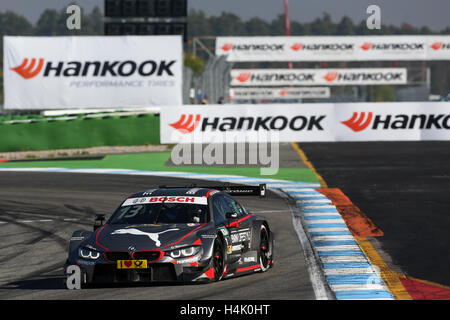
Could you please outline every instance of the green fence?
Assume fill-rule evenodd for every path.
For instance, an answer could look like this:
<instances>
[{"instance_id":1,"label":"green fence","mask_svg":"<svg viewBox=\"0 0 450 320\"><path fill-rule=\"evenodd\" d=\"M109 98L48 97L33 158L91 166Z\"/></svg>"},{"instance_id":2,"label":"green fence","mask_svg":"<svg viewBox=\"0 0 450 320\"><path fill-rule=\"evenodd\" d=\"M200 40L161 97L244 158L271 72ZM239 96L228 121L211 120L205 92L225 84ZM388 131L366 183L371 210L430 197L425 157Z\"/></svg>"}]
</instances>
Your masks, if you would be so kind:
<instances>
[{"instance_id":1,"label":"green fence","mask_svg":"<svg viewBox=\"0 0 450 320\"><path fill-rule=\"evenodd\" d=\"M69 120L39 119L41 120L28 123L11 123L0 122L0 152L17 151L29 151L76 148L85 148L99 146L124 146L135 145L156 144L160 144L159 125L159 116L152 114L140 114L142 115L120 116L110 116L94 118L79 117Z\"/></svg>"}]
</instances>

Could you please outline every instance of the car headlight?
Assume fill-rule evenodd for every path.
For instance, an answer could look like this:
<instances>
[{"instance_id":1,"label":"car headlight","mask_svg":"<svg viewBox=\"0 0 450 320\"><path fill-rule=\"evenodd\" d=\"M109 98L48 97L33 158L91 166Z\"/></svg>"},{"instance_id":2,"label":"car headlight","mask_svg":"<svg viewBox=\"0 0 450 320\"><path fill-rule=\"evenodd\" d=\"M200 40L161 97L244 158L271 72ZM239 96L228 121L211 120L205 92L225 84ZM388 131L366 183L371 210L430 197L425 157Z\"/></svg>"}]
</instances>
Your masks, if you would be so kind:
<instances>
[{"instance_id":1,"label":"car headlight","mask_svg":"<svg viewBox=\"0 0 450 320\"><path fill-rule=\"evenodd\" d=\"M99 258L100 256L100 252L85 248L80 248L78 251L81 258L89 260L95 260Z\"/></svg>"},{"instance_id":2,"label":"car headlight","mask_svg":"<svg viewBox=\"0 0 450 320\"><path fill-rule=\"evenodd\" d=\"M169 252L170 256L175 259L183 257L188 257L192 256L196 254L200 251L200 246L193 246L189 247L180 249L173 250Z\"/></svg>"}]
</instances>

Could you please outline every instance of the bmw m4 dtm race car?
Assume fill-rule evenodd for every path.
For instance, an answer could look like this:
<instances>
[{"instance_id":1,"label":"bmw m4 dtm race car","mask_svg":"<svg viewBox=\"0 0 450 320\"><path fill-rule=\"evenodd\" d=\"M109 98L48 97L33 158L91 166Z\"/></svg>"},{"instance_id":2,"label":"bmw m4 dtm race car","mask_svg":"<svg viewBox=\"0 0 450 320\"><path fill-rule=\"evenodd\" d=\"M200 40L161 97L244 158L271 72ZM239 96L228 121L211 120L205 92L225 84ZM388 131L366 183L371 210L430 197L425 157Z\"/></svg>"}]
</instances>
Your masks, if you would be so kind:
<instances>
[{"instance_id":1,"label":"bmw m4 dtm race car","mask_svg":"<svg viewBox=\"0 0 450 320\"><path fill-rule=\"evenodd\" d=\"M138 192L126 198L104 224L104 215L97 216L93 231L81 230L75 231L70 240L66 265L78 265L81 272L81 280L82 284L125 282L199 282L218 281L224 278L265 271L273 265L273 234L267 221L256 216L234 199L231 195L242 195L265 196L266 185L251 186L193 187L186 188L174 187L163 187Z\"/></svg>"}]
</instances>

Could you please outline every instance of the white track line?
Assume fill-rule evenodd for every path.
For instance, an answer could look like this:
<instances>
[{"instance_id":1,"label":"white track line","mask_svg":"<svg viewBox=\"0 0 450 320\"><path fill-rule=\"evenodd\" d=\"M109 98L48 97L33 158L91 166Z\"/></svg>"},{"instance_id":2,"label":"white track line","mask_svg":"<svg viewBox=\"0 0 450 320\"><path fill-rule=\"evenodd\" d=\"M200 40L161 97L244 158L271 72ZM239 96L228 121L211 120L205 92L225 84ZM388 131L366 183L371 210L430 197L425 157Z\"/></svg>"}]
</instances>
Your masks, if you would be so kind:
<instances>
[{"instance_id":1,"label":"white track line","mask_svg":"<svg viewBox=\"0 0 450 320\"><path fill-rule=\"evenodd\" d=\"M333 216L340 217L342 216L338 213L334 212L322 213L324 212L310 212L308 213L302 213L304 217L317 216L324 216L322 215Z\"/></svg>"},{"instance_id":2,"label":"white track line","mask_svg":"<svg viewBox=\"0 0 450 320\"><path fill-rule=\"evenodd\" d=\"M332 256L320 257L320 259L322 262L323 263L328 263L347 262L368 262L367 258L366 257L361 255L362 256Z\"/></svg>"},{"instance_id":3,"label":"white track line","mask_svg":"<svg viewBox=\"0 0 450 320\"><path fill-rule=\"evenodd\" d=\"M308 204L304 204L301 209L331 209L336 207L333 205L320 205Z\"/></svg>"},{"instance_id":4,"label":"white track line","mask_svg":"<svg viewBox=\"0 0 450 320\"><path fill-rule=\"evenodd\" d=\"M368 283L370 284L355 284L335 285L331 284L330 286L333 291L347 291L368 290L386 290L386 287L382 284L372 284Z\"/></svg>"},{"instance_id":5,"label":"white track line","mask_svg":"<svg viewBox=\"0 0 450 320\"><path fill-rule=\"evenodd\" d=\"M319 236L312 236L312 240L315 241L326 241L343 240L354 240L354 237L351 235L321 235Z\"/></svg>"},{"instance_id":6,"label":"white track line","mask_svg":"<svg viewBox=\"0 0 450 320\"><path fill-rule=\"evenodd\" d=\"M320 252L321 251L361 251L360 247L357 245L341 245L337 246L316 246L315 249Z\"/></svg>"},{"instance_id":7,"label":"white track line","mask_svg":"<svg viewBox=\"0 0 450 320\"><path fill-rule=\"evenodd\" d=\"M348 228L346 227L332 227L328 228L314 227L308 227L308 230L311 232L320 232L337 231L347 231L348 233Z\"/></svg>"},{"instance_id":8,"label":"white track line","mask_svg":"<svg viewBox=\"0 0 450 320\"><path fill-rule=\"evenodd\" d=\"M377 274L375 270L371 267L366 267L368 268L349 268L329 269L324 269L324 271L325 275L329 276L330 275L352 275L371 274Z\"/></svg>"},{"instance_id":9,"label":"white track line","mask_svg":"<svg viewBox=\"0 0 450 320\"><path fill-rule=\"evenodd\" d=\"M306 234L300 219L294 212L291 208L292 212L293 225L297 234L304 252L305 260L313 289L317 300L327 300L331 299L328 291L326 288L322 274L322 269L317 260L310 242Z\"/></svg>"},{"instance_id":10,"label":"white track line","mask_svg":"<svg viewBox=\"0 0 450 320\"><path fill-rule=\"evenodd\" d=\"M297 205L299 205L303 206L305 204L318 204L316 203L330 204L332 203L331 200L327 199L317 199L315 200L310 199L306 200L297 200Z\"/></svg>"},{"instance_id":11,"label":"white track line","mask_svg":"<svg viewBox=\"0 0 450 320\"><path fill-rule=\"evenodd\" d=\"M341 217L337 217L334 219L320 219L308 220L307 219L306 224L322 224L339 223L345 223L343 219ZM325 215L325 213L322 213L322 215Z\"/></svg>"}]
</instances>

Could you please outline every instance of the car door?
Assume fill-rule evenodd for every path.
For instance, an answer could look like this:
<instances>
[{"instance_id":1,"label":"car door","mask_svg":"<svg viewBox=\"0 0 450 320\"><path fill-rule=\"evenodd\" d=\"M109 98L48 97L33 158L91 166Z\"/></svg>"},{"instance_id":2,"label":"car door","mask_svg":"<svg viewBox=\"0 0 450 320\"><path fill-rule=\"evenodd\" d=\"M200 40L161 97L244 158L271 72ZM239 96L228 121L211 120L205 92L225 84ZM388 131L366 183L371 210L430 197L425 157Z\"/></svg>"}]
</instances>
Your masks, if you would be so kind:
<instances>
[{"instance_id":1,"label":"car door","mask_svg":"<svg viewBox=\"0 0 450 320\"><path fill-rule=\"evenodd\" d=\"M232 245L232 252L234 253L247 251L249 249L251 221L250 217L243 207L236 200L231 197L227 195L223 195L222 202L223 200L226 213L233 212L237 214L237 219L234 221L228 221L227 227L230 234L231 241Z\"/></svg>"},{"instance_id":2,"label":"car door","mask_svg":"<svg viewBox=\"0 0 450 320\"><path fill-rule=\"evenodd\" d=\"M228 209L226 203L223 198L223 195L218 195L214 196L212 204L213 216L216 229L221 232L226 243L225 243L227 250L227 254L232 254L232 246L229 229L227 227L228 221L226 217L226 213Z\"/></svg>"}]
</instances>

